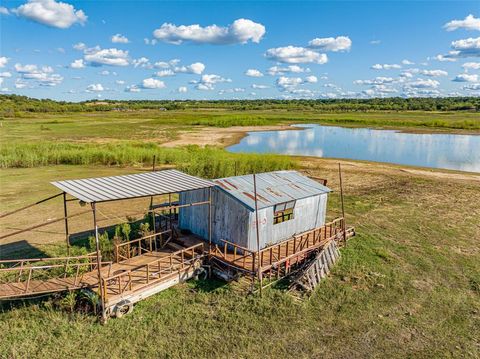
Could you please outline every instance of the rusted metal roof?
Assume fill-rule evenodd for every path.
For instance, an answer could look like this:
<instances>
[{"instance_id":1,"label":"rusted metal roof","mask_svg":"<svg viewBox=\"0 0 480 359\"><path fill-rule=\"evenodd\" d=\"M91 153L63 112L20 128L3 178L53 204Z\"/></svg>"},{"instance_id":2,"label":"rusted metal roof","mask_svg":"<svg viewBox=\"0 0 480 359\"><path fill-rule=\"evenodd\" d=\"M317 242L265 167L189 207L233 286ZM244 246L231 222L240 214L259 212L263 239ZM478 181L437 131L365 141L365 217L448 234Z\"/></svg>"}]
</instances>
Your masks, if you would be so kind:
<instances>
[{"instance_id":1,"label":"rusted metal roof","mask_svg":"<svg viewBox=\"0 0 480 359\"><path fill-rule=\"evenodd\" d=\"M186 174L177 170L164 170L154 172L117 176L93 178L60 181L52 182L54 186L76 198L88 203L97 202L101 202L166 194L183 192L193 190L216 186L213 182Z\"/></svg>"},{"instance_id":2,"label":"rusted metal roof","mask_svg":"<svg viewBox=\"0 0 480 359\"><path fill-rule=\"evenodd\" d=\"M256 174L257 196L258 209L269 207L277 204L314 196L321 194L331 192L329 188L307 177L296 171L276 171L272 172ZM251 210L255 209L255 201L253 181L253 175L238 176L218 179L214 180L221 190L229 194L238 200Z\"/></svg>"}]
</instances>

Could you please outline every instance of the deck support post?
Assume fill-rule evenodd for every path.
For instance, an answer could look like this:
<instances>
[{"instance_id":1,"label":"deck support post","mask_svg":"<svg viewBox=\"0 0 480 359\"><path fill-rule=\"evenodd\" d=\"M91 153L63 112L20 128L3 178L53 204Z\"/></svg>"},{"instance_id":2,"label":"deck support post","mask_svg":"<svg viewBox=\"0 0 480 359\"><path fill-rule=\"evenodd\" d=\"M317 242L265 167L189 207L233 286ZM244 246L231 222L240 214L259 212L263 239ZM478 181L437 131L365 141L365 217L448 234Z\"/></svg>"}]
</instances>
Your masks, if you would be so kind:
<instances>
[{"instance_id":1,"label":"deck support post","mask_svg":"<svg viewBox=\"0 0 480 359\"><path fill-rule=\"evenodd\" d=\"M64 212L65 234L66 238L67 250L68 255L70 255L70 248L69 233L68 220L67 201L66 196L66 192L63 192L63 202Z\"/></svg>"},{"instance_id":2,"label":"deck support post","mask_svg":"<svg viewBox=\"0 0 480 359\"><path fill-rule=\"evenodd\" d=\"M347 241L346 234L345 212L344 207L344 203L343 186L341 169L341 165L339 161L338 166L339 173L340 191L341 200L342 220L342 228L344 245L346 245Z\"/></svg>"},{"instance_id":3,"label":"deck support post","mask_svg":"<svg viewBox=\"0 0 480 359\"><path fill-rule=\"evenodd\" d=\"M212 243L212 189L213 188L209 187L208 206L208 233L209 249L209 251Z\"/></svg>"},{"instance_id":4,"label":"deck support post","mask_svg":"<svg viewBox=\"0 0 480 359\"><path fill-rule=\"evenodd\" d=\"M97 268L98 276L98 286L100 298L102 318L101 319L102 322L106 322L107 318L106 317L105 309L104 294L102 288L103 288L102 284L101 265L101 254L99 242L99 237L97 221L96 214L96 203L92 201L91 205L93 214L94 227L95 233L96 255Z\"/></svg>"},{"instance_id":5,"label":"deck support post","mask_svg":"<svg viewBox=\"0 0 480 359\"><path fill-rule=\"evenodd\" d=\"M260 247L259 227L258 206L257 195L256 176L254 173L253 176L254 193L255 201L255 209L256 229L257 251L258 262L257 273L258 278L259 280L260 286L259 290L261 296L262 295L262 291L263 283L261 270L262 262L261 264Z\"/></svg>"},{"instance_id":6,"label":"deck support post","mask_svg":"<svg viewBox=\"0 0 480 359\"><path fill-rule=\"evenodd\" d=\"M151 214L152 212L152 228L154 236L153 238L154 242L154 246L156 252L157 250L157 243L156 228L156 224L155 211L152 207Z\"/></svg>"},{"instance_id":7,"label":"deck support post","mask_svg":"<svg viewBox=\"0 0 480 359\"><path fill-rule=\"evenodd\" d=\"M152 171L155 172L156 168L155 170L156 159L156 155L153 156ZM151 196L150 199L150 210L154 209L153 208L153 200L154 196Z\"/></svg>"},{"instance_id":8,"label":"deck support post","mask_svg":"<svg viewBox=\"0 0 480 359\"><path fill-rule=\"evenodd\" d=\"M168 194L169 210L169 221L168 226L171 231L173 226L172 223L172 213L173 215L172 208L171 210L172 204L171 193ZM172 232L172 237L173 235L173 230Z\"/></svg>"}]
</instances>

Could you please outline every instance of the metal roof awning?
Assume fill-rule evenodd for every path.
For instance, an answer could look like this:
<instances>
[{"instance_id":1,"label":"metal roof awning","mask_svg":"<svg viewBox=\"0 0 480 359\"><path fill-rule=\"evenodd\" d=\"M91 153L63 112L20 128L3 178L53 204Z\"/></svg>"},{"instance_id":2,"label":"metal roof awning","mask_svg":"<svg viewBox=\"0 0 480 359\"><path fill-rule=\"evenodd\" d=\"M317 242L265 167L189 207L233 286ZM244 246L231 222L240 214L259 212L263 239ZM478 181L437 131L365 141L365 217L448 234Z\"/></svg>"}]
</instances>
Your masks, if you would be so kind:
<instances>
[{"instance_id":1,"label":"metal roof awning","mask_svg":"<svg viewBox=\"0 0 480 359\"><path fill-rule=\"evenodd\" d=\"M186 174L177 170L163 170L161 171L151 172L136 174L116 176L93 178L60 181L50 182L55 186L64 192L78 199L87 203L111 201L152 196L172 193L176 193L205 188L214 187L215 183L210 181Z\"/></svg>"},{"instance_id":2,"label":"metal roof awning","mask_svg":"<svg viewBox=\"0 0 480 359\"><path fill-rule=\"evenodd\" d=\"M307 177L296 171L278 171L256 174L257 190L257 200L258 208L261 209L282 203L314 196L321 194L331 192L329 188L312 179ZM255 207L255 201L253 181L253 175L245 175L241 176L231 177L213 180L221 189L235 198L253 211Z\"/></svg>"}]
</instances>

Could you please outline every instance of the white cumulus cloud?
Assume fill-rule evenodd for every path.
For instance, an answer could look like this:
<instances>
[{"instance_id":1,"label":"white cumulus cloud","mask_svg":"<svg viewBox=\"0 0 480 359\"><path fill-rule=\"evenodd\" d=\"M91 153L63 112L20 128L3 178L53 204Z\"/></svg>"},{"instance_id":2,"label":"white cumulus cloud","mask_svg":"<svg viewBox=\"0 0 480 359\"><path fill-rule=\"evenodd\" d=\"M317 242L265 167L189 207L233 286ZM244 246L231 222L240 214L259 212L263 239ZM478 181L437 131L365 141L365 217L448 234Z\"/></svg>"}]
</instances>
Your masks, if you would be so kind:
<instances>
[{"instance_id":1,"label":"white cumulus cloud","mask_svg":"<svg viewBox=\"0 0 480 359\"><path fill-rule=\"evenodd\" d=\"M244 44L250 41L255 43L259 43L265 33L265 28L262 24L256 23L251 20L242 18L234 21L231 25L224 27L213 25L203 27L198 24L188 25L182 25L178 26L170 23L165 23L153 32L153 36L158 40L173 44L180 44L184 42L189 42L203 44L230 44L239 43Z\"/></svg>"},{"instance_id":2,"label":"white cumulus cloud","mask_svg":"<svg viewBox=\"0 0 480 359\"><path fill-rule=\"evenodd\" d=\"M198 62L185 66L177 66L173 67L173 71L176 73L182 73L195 74L199 75L202 74L205 69L205 65L202 63Z\"/></svg>"},{"instance_id":3,"label":"white cumulus cloud","mask_svg":"<svg viewBox=\"0 0 480 359\"><path fill-rule=\"evenodd\" d=\"M456 58L453 58L448 55L444 55L440 54L434 57L435 60L442 62L455 62L456 60Z\"/></svg>"},{"instance_id":4,"label":"white cumulus cloud","mask_svg":"<svg viewBox=\"0 0 480 359\"><path fill-rule=\"evenodd\" d=\"M164 69L166 70L161 70L155 73L155 76L160 77L176 76L175 75L177 74L171 69Z\"/></svg>"},{"instance_id":5,"label":"white cumulus cloud","mask_svg":"<svg viewBox=\"0 0 480 359\"><path fill-rule=\"evenodd\" d=\"M128 55L128 51L126 51L114 48L103 49L98 46L97 47L84 49L84 60L95 66L107 65L114 66L126 66L129 64Z\"/></svg>"},{"instance_id":6,"label":"white cumulus cloud","mask_svg":"<svg viewBox=\"0 0 480 359\"><path fill-rule=\"evenodd\" d=\"M466 70L470 70L468 69L475 70L479 70L480 68L480 62L468 62L466 63L465 63L461 66Z\"/></svg>"},{"instance_id":7,"label":"white cumulus cloud","mask_svg":"<svg viewBox=\"0 0 480 359\"><path fill-rule=\"evenodd\" d=\"M76 69L80 69L85 67L85 64L83 59L76 59L78 60L74 60L70 65L70 68Z\"/></svg>"},{"instance_id":8,"label":"white cumulus cloud","mask_svg":"<svg viewBox=\"0 0 480 359\"><path fill-rule=\"evenodd\" d=\"M48 26L64 29L71 27L73 24L78 23L82 25L87 21L87 17L82 10L77 10L70 4L62 2L57 2L54 0L29 0L28 2L13 10L17 15Z\"/></svg>"},{"instance_id":9,"label":"white cumulus cloud","mask_svg":"<svg viewBox=\"0 0 480 359\"><path fill-rule=\"evenodd\" d=\"M277 79L276 84L279 90L282 91L289 92L295 94L302 94L311 93L311 90L302 89L298 89L298 85L316 83L318 80L316 76L311 75L306 77L303 79L300 77L291 77L281 76Z\"/></svg>"},{"instance_id":10,"label":"white cumulus cloud","mask_svg":"<svg viewBox=\"0 0 480 359\"><path fill-rule=\"evenodd\" d=\"M149 89L162 89L166 87L165 83L162 81L157 79L151 78L147 78L142 81L142 88Z\"/></svg>"},{"instance_id":11,"label":"white cumulus cloud","mask_svg":"<svg viewBox=\"0 0 480 359\"><path fill-rule=\"evenodd\" d=\"M444 27L447 31L453 31L459 29L471 30L475 30L480 31L480 18L476 18L471 14L467 16L466 17L466 18L462 20L453 20L445 24Z\"/></svg>"},{"instance_id":12,"label":"white cumulus cloud","mask_svg":"<svg viewBox=\"0 0 480 359\"><path fill-rule=\"evenodd\" d=\"M248 69L245 73L246 76L253 77L260 77L264 76L262 72L256 69Z\"/></svg>"},{"instance_id":13,"label":"white cumulus cloud","mask_svg":"<svg viewBox=\"0 0 480 359\"><path fill-rule=\"evenodd\" d=\"M296 47L290 45L290 46L274 48L268 49L265 54L266 57L271 60L286 63L298 64L301 63L310 63L323 64L327 62L328 58L326 54L320 53L316 51L302 47Z\"/></svg>"},{"instance_id":14,"label":"white cumulus cloud","mask_svg":"<svg viewBox=\"0 0 480 359\"><path fill-rule=\"evenodd\" d=\"M1 68L5 67L9 60L7 57L2 56L1 58L0 56L0 68Z\"/></svg>"},{"instance_id":15,"label":"white cumulus cloud","mask_svg":"<svg viewBox=\"0 0 480 359\"><path fill-rule=\"evenodd\" d=\"M168 62L156 62L154 67L163 69L154 74L159 77L174 76L180 73L201 75L205 69L205 64L198 62L190 64L191 65L175 66L181 61L176 59L175 59Z\"/></svg>"},{"instance_id":16,"label":"white cumulus cloud","mask_svg":"<svg viewBox=\"0 0 480 359\"><path fill-rule=\"evenodd\" d=\"M188 90L186 86L181 86L176 90L180 93L186 93Z\"/></svg>"},{"instance_id":17,"label":"white cumulus cloud","mask_svg":"<svg viewBox=\"0 0 480 359\"><path fill-rule=\"evenodd\" d=\"M125 88L125 92L137 93L141 91L139 87L136 85L131 85L133 86L128 86Z\"/></svg>"},{"instance_id":18,"label":"white cumulus cloud","mask_svg":"<svg viewBox=\"0 0 480 359\"><path fill-rule=\"evenodd\" d=\"M377 70L384 70L401 69L402 67L402 66L398 64L375 64L371 66L372 69Z\"/></svg>"},{"instance_id":19,"label":"white cumulus cloud","mask_svg":"<svg viewBox=\"0 0 480 359\"><path fill-rule=\"evenodd\" d=\"M268 89L269 87L270 86L259 84L253 84L250 86L254 89Z\"/></svg>"},{"instance_id":20,"label":"white cumulus cloud","mask_svg":"<svg viewBox=\"0 0 480 359\"><path fill-rule=\"evenodd\" d=\"M324 38L316 38L312 40L308 43L310 47L325 51L339 52L340 51L349 51L351 47L352 43L351 39L346 36L339 36L335 38L334 37Z\"/></svg>"},{"instance_id":21,"label":"white cumulus cloud","mask_svg":"<svg viewBox=\"0 0 480 359\"><path fill-rule=\"evenodd\" d=\"M414 89L429 88L436 88L438 87L440 83L438 81L430 79L418 79L415 81L413 81L407 84L407 87L416 88Z\"/></svg>"},{"instance_id":22,"label":"white cumulus cloud","mask_svg":"<svg viewBox=\"0 0 480 359\"><path fill-rule=\"evenodd\" d=\"M377 85L391 83L395 81L395 79L390 77L376 77L376 78L369 80L356 80L355 79L354 84L361 85Z\"/></svg>"},{"instance_id":23,"label":"white cumulus cloud","mask_svg":"<svg viewBox=\"0 0 480 359\"><path fill-rule=\"evenodd\" d=\"M0 6L0 14L3 15L10 15L10 12L6 7Z\"/></svg>"},{"instance_id":24,"label":"white cumulus cloud","mask_svg":"<svg viewBox=\"0 0 480 359\"><path fill-rule=\"evenodd\" d=\"M132 63L135 68L139 67L144 68L150 68L152 67L148 58L144 57L140 57L142 58L134 59L133 58Z\"/></svg>"},{"instance_id":25,"label":"white cumulus cloud","mask_svg":"<svg viewBox=\"0 0 480 359\"><path fill-rule=\"evenodd\" d=\"M196 88L199 90L213 90L215 87L216 83L232 82L232 80L215 74L205 74L201 77L200 81L194 81L190 82L196 84Z\"/></svg>"},{"instance_id":26,"label":"white cumulus cloud","mask_svg":"<svg viewBox=\"0 0 480 359\"><path fill-rule=\"evenodd\" d=\"M310 68L304 68L300 66L296 65L289 65L285 67L277 66L273 66L268 69L267 73L270 75L274 76L289 73L299 73L310 72Z\"/></svg>"},{"instance_id":27,"label":"white cumulus cloud","mask_svg":"<svg viewBox=\"0 0 480 359\"><path fill-rule=\"evenodd\" d=\"M477 57L480 56L480 37L476 38L472 38L457 40L452 42L451 46L453 50L453 54L459 57L468 57L473 56Z\"/></svg>"},{"instance_id":28,"label":"white cumulus cloud","mask_svg":"<svg viewBox=\"0 0 480 359\"><path fill-rule=\"evenodd\" d=\"M114 35L111 38L112 43L129 43L129 39L126 37L118 33Z\"/></svg>"},{"instance_id":29,"label":"white cumulus cloud","mask_svg":"<svg viewBox=\"0 0 480 359\"><path fill-rule=\"evenodd\" d=\"M102 84L98 83L96 84L91 84L87 86L86 91L89 92L100 92L104 91L104 88Z\"/></svg>"},{"instance_id":30,"label":"white cumulus cloud","mask_svg":"<svg viewBox=\"0 0 480 359\"><path fill-rule=\"evenodd\" d=\"M32 64L22 65L18 63L14 67L16 72L21 75L22 79L35 81L38 85L43 86L48 86L52 87L62 83L64 78L60 74L55 74L53 68L49 66L40 67L36 65Z\"/></svg>"},{"instance_id":31,"label":"white cumulus cloud","mask_svg":"<svg viewBox=\"0 0 480 359\"><path fill-rule=\"evenodd\" d=\"M422 70L418 73L424 74L422 75L433 77L448 76L448 72L447 72L443 70Z\"/></svg>"},{"instance_id":32,"label":"white cumulus cloud","mask_svg":"<svg viewBox=\"0 0 480 359\"><path fill-rule=\"evenodd\" d=\"M464 91L465 90L474 91L479 91L480 89L480 83L476 83L478 84L470 84L463 86Z\"/></svg>"},{"instance_id":33,"label":"white cumulus cloud","mask_svg":"<svg viewBox=\"0 0 480 359\"><path fill-rule=\"evenodd\" d=\"M76 50L82 51L86 49L86 44L81 42L78 43L73 45L73 48Z\"/></svg>"},{"instance_id":34,"label":"white cumulus cloud","mask_svg":"<svg viewBox=\"0 0 480 359\"><path fill-rule=\"evenodd\" d=\"M452 81L459 82L478 82L479 80L479 76L476 74L470 74L464 73L456 76Z\"/></svg>"},{"instance_id":35,"label":"white cumulus cloud","mask_svg":"<svg viewBox=\"0 0 480 359\"><path fill-rule=\"evenodd\" d=\"M480 57L480 37L476 38L470 38L457 40L452 42L451 45L452 50L445 54L436 55L435 59L439 61L455 61L460 58L473 57Z\"/></svg>"}]
</instances>

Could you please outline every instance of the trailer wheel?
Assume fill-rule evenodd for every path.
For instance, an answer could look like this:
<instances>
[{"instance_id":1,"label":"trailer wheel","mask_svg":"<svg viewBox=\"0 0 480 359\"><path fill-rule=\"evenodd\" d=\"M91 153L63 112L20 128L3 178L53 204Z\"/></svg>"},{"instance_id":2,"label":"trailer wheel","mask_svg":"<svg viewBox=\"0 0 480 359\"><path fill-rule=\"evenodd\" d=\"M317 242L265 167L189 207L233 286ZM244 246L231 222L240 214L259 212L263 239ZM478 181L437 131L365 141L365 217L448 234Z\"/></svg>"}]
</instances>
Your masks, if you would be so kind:
<instances>
[{"instance_id":1,"label":"trailer wheel","mask_svg":"<svg viewBox=\"0 0 480 359\"><path fill-rule=\"evenodd\" d=\"M194 278L197 280L206 280L208 277L208 271L203 267L199 267L201 268L197 268L194 273Z\"/></svg>"},{"instance_id":2,"label":"trailer wheel","mask_svg":"<svg viewBox=\"0 0 480 359\"><path fill-rule=\"evenodd\" d=\"M126 300L119 302L115 307L113 311L114 316L117 318L121 318L125 315L131 313L133 310L133 303L127 300Z\"/></svg>"}]
</instances>

